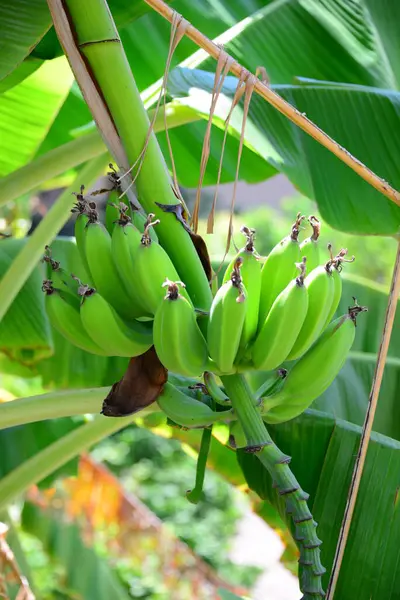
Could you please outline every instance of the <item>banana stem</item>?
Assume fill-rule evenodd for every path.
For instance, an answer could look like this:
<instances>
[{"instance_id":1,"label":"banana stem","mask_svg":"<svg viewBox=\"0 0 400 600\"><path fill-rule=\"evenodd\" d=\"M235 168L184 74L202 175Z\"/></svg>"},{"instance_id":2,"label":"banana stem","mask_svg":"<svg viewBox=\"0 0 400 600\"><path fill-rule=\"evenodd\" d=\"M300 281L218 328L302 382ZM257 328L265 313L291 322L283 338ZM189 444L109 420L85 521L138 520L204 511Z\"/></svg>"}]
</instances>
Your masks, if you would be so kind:
<instances>
[{"instance_id":1,"label":"banana stem","mask_svg":"<svg viewBox=\"0 0 400 600\"><path fill-rule=\"evenodd\" d=\"M206 275L191 239L174 214L165 212L156 204L175 205L179 202L173 190L170 176L164 159L154 133L148 136L150 123L134 79L116 28L107 4L106 0L65 0L64 6L74 32L76 43L90 69L91 75L103 97L121 140L130 164L142 164L135 183L139 199L147 213L153 213L162 221L157 233L160 241L174 263L187 288L195 305L207 311L211 303L211 292ZM79 73L75 73L78 83L84 84L80 79ZM146 154L142 154L146 142L147 146ZM143 161L136 162L142 155Z\"/></svg>"},{"instance_id":2,"label":"banana stem","mask_svg":"<svg viewBox=\"0 0 400 600\"><path fill-rule=\"evenodd\" d=\"M196 472L195 487L186 493L186 497L191 503L196 504L202 499L203 493L203 488L208 455L211 443L212 431L211 427L203 430L200 448L197 461Z\"/></svg>"},{"instance_id":3,"label":"banana stem","mask_svg":"<svg viewBox=\"0 0 400 600\"><path fill-rule=\"evenodd\" d=\"M250 389L244 377L239 374L221 377L222 381L245 434L248 446L247 451L256 451L256 455L260 461L269 472L280 495L284 497L287 513L292 515L295 529L294 538L300 550L300 587L304 595L302 600L310 600L324 597L321 579L325 571L320 560L320 546L322 542L318 538L316 532L316 524L307 505L308 495L302 489L289 467L290 457L281 452L272 440L255 405Z\"/></svg>"},{"instance_id":4,"label":"banana stem","mask_svg":"<svg viewBox=\"0 0 400 600\"><path fill-rule=\"evenodd\" d=\"M43 219L14 260L0 282L0 322L13 301L37 265L43 253L45 245L49 245L70 216L73 203L72 193L83 181L88 187L104 171L108 159L102 155L84 166L71 186L64 191Z\"/></svg>"}]
</instances>

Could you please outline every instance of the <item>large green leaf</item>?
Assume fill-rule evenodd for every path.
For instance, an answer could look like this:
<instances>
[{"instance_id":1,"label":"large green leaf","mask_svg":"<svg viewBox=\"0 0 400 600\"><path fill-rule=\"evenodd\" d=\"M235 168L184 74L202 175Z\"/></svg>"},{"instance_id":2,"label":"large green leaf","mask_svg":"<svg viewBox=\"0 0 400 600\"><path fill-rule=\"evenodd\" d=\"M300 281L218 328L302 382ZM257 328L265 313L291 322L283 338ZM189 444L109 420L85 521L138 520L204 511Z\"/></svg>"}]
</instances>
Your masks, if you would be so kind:
<instances>
[{"instance_id":1,"label":"large green leaf","mask_svg":"<svg viewBox=\"0 0 400 600\"><path fill-rule=\"evenodd\" d=\"M396 566L400 557L400 552L397 533L400 526L400 513L398 509L398 495L400 460L400 443L379 434L373 434L370 445L352 525L336 593L339 600L367 600L378 598L394 599L393 590L399 589L400 573ZM325 589L333 559L360 436L360 428L322 413L309 411L298 418L279 426L271 427L271 432L280 449L293 457L291 467L302 486L310 495L309 506L318 525L318 535L322 540L322 562L328 571L324 579ZM270 478L256 457L239 451L238 458L251 488L278 507L289 524L288 516L284 514L282 498L273 486Z\"/></svg>"},{"instance_id":2,"label":"large green leaf","mask_svg":"<svg viewBox=\"0 0 400 600\"><path fill-rule=\"evenodd\" d=\"M10 88L0 96L0 120L2 124L2 141L0 153L0 175L5 175L23 165L33 157L46 135L69 91L73 78L71 71L65 58L61 57L53 61L45 63L20 83Z\"/></svg>"},{"instance_id":3,"label":"large green leaf","mask_svg":"<svg viewBox=\"0 0 400 600\"><path fill-rule=\"evenodd\" d=\"M53 349L51 332L44 305L44 294L40 291L43 278L43 272L41 268L37 267L24 285L0 324L0 350L13 360L28 366L33 365L43 358L52 354ZM7 239L0 241L0 276L5 273L14 258L24 244L24 240Z\"/></svg>"},{"instance_id":4,"label":"large green leaf","mask_svg":"<svg viewBox=\"0 0 400 600\"><path fill-rule=\"evenodd\" d=\"M68 597L78 597L87 600L129 600L131 596L103 558L97 554L93 548L83 543L79 529L76 524L67 522L64 514L60 511L48 509L42 509L31 503L25 503L22 513L22 527L28 532L38 537L45 550L58 565L62 567L64 574L63 582Z\"/></svg>"},{"instance_id":5,"label":"large green leaf","mask_svg":"<svg viewBox=\"0 0 400 600\"><path fill-rule=\"evenodd\" d=\"M400 209L370 186L332 154L294 125L270 105L256 95L252 100L246 132L246 142L268 162L288 176L305 195L316 200L322 217L332 226L347 232L366 234L396 234L400 225ZM306 114L324 130L377 173L396 187L400 187L399 151L391 132L400 128L400 93L353 85L316 85L308 83L296 86L276 86L276 90L288 101ZM214 78L213 74L203 71L178 68L172 72L170 78L170 94L203 114L208 110ZM222 98L217 107L215 123L222 126L237 84L237 78L229 77L225 81ZM239 106L231 123L231 132L238 137L240 131L242 110Z\"/></svg>"},{"instance_id":6,"label":"large green leaf","mask_svg":"<svg viewBox=\"0 0 400 600\"><path fill-rule=\"evenodd\" d=\"M14 0L11 2L7 0L0 0L0 25L1 29L0 48L0 79L6 77L30 53L32 49L39 41L50 27L51 23L51 18L46 0Z\"/></svg>"},{"instance_id":7,"label":"large green leaf","mask_svg":"<svg viewBox=\"0 0 400 600\"><path fill-rule=\"evenodd\" d=\"M79 424L79 419L61 419L31 423L21 426L0 430L0 445L2 449L2 458L0 468L0 479L11 472L33 456L76 428ZM70 475L76 473L77 459L73 459L59 468L41 482L43 486L48 486L58 477L62 475Z\"/></svg>"}]
</instances>

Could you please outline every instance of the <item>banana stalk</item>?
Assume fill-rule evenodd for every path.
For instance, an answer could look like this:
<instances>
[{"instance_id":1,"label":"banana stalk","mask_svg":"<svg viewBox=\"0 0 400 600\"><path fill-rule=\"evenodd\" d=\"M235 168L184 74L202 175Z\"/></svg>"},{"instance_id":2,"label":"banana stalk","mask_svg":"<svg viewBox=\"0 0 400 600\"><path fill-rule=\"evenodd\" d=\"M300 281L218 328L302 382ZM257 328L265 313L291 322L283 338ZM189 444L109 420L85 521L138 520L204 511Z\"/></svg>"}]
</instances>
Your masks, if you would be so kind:
<instances>
[{"instance_id":1,"label":"banana stalk","mask_svg":"<svg viewBox=\"0 0 400 600\"><path fill-rule=\"evenodd\" d=\"M220 376L247 440L247 449L256 452L256 456L269 472L280 494L285 499L286 512L292 515L295 528L294 537L300 551L300 587L304 595L302 600L310 600L324 597L321 580L325 570L321 563L320 556L320 548L321 543L316 532L316 524L307 505L308 495L303 491L289 467L290 457L282 453L272 440L254 403L250 388L242 375Z\"/></svg>"},{"instance_id":2,"label":"banana stalk","mask_svg":"<svg viewBox=\"0 0 400 600\"><path fill-rule=\"evenodd\" d=\"M77 45L85 61L89 65L92 76L103 97L121 140L130 164L135 164L144 147L150 124L112 17L105 0L65 0L64 6L73 29ZM136 182L137 193L141 203L147 213L154 213L161 223L158 233L161 243L178 269L196 307L208 310L211 303L211 292L207 278L190 236L172 213L165 213L155 202L165 205L176 205L178 201L174 193L167 167L154 133L148 137L147 149ZM81 83L79 73L75 73L78 83Z\"/></svg>"}]
</instances>

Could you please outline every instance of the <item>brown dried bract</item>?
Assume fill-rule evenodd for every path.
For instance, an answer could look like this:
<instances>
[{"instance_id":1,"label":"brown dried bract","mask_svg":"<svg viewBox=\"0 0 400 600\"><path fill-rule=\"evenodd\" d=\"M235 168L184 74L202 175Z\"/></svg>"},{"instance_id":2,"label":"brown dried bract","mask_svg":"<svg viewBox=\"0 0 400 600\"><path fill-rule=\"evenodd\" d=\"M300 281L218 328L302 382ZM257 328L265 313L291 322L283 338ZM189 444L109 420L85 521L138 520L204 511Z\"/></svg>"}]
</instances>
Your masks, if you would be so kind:
<instances>
[{"instance_id":1,"label":"brown dried bract","mask_svg":"<svg viewBox=\"0 0 400 600\"><path fill-rule=\"evenodd\" d=\"M108 395L103 403L101 414L110 417L121 417L136 413L156 401L159 396L162 392L168 377L168 373L159 360L153 346L145 353L130 360L127 370L121 380L113 385Z\"/></svg>"}]
</instances>

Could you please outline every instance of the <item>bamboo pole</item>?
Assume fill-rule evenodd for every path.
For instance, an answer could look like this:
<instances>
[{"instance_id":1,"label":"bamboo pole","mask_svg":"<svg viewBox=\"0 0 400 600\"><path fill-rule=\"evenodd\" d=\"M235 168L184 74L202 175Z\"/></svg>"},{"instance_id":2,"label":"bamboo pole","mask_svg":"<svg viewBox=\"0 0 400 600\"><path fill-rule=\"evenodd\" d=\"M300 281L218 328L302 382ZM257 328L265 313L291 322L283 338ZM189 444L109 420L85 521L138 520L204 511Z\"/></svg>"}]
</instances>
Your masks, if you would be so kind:
<instances>
[{"instance_id":1,"label":"bamboo pole","mask_svg":"<svg viewBox=\"0 0 400 600\"><path fill-rule=\"evenodd\" d=\"M348 151L329 136L314 123L260 80L256 80L254 91L309 135L335 155L368 183L397 205L400 206L400 193L387 182L376 174ZM220 47L190 24L185 33L187 37L217 60L221 51ZM171 23L176 12L162 0L144 0L149 5ZM238 77L244 71L248 71L234 59L230 66L230 71Z\"/></svg>"},{"instance_id":2,"label":"bamboo pole","mask_svg":"<svg viewBox=\"0 0 400 600\"><path fill-rule=\"evenodd\" d=\"M333 564L326 600L333 600L341 566L353 516L358 493L365 462L382 381L392 331L400 292L400 239L399 241L390 290L383 331L370 393L369 401L361 436L360 444L353 473L346 505Z\"/></svg>"}]
</instances>

